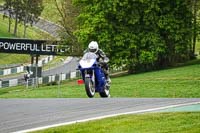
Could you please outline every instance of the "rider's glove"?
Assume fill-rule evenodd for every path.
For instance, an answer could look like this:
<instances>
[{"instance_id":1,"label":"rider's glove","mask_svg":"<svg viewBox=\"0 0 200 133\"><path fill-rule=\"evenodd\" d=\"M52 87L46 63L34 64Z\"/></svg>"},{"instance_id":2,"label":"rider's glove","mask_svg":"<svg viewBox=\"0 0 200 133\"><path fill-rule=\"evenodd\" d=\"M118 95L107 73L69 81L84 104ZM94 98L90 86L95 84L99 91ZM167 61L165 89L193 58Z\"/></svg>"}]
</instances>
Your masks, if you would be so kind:
<instances>
[{"instance_id":1,"label":"rider's glove","mask_svg":"<svg viewBox=\"0 0 200 133\"><path fill-rule=\"evenodd\" d=\"M105 63L108 63L109 62L109 58L105 57L104 60Z\"/></svg>"}]
</instances>

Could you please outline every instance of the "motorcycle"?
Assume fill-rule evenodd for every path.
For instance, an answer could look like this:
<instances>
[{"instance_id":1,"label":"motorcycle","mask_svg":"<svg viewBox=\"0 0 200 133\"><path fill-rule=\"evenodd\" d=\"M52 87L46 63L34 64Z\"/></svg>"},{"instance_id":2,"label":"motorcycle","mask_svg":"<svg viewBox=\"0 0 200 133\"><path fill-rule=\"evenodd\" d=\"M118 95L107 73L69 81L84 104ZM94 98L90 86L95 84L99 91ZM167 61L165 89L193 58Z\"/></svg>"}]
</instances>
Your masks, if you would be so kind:
<instances>
[{"instance_id":1,"label":"motorcycle","mask_svg":"<svg viewBox=\"0 0 200 133\"><path fill-rule=\"evenodd\" d=\"M98 92L101 97L110 97L110 84L108 83L107 82L101 63L97 62L97 55L91 52L86 52L88 53L85 53L81 60L79 62L78 69L80 70L82 77L83 80L85 85L85 90L88 97L90 98L94 97L96 91L97 92Z\"/></svg>"}]
</instances>

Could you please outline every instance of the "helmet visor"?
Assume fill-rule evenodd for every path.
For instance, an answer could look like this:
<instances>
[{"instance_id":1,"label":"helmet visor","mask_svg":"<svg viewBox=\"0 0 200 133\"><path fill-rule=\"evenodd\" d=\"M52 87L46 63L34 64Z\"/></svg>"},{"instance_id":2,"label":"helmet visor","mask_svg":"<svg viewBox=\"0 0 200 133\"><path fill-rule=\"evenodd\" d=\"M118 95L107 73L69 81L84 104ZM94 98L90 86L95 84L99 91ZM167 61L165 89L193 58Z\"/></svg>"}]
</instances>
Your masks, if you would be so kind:
<instances>
[{"instance_id":1,"label":"helmet visor","mask_svg":"<svg viewBox=\"0 0 200 133\"><path fill-rule=\"evenodd\" d=\"M89 49L89 51L94 53L95 51L96 53L97 49Z\"/></svg>"}]
</instances>

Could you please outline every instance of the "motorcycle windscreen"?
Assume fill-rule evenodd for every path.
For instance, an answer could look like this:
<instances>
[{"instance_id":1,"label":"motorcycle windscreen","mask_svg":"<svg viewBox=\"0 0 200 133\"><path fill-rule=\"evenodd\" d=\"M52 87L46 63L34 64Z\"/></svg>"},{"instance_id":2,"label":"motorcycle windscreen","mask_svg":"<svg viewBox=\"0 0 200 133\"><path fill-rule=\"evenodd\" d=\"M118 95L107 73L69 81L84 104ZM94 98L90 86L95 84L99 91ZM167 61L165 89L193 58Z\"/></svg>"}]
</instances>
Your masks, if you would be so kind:
<instances>
[{"instance_id":1,"label":"motorcycle windscreen","mask_svg":"<svg viewBox=\"0 0 200 133\"><path fill-rule=\"evenodd\" d=\"M95 62L97 60L93 59L88 59L86 60L81 60L80 62L80 66L83 68L88 68L92 67L92 66Z\"/></svg>"},{"instance_id":2,"label":"motorcycle windscreen","mask_svg":"<svg viewBox=\"0 0 200 133\"><path fill-rule=\"evenodd\" d=\"M82 68L88 68L92 67L92 66L95 62L97 57L96 54L89 52L87 53L85 53L83 57L80 61L79 63Z\"/></svg>"}]
</instances>

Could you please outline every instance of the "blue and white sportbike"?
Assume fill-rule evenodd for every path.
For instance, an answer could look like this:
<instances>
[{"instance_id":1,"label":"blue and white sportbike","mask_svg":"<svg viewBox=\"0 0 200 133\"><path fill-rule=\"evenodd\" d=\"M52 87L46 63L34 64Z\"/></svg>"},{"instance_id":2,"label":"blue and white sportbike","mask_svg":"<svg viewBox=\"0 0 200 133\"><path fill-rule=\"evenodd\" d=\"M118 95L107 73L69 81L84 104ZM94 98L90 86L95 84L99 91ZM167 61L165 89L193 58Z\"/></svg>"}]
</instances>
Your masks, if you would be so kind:
<instances>
[{"instance_id":1,"label":"blue and white sportbike","mask_svg":"<svg viewBox=\"0 0 200 133\"><path fill-rule=\"evenodd\" d=\"M86 52L88 53L85 53L81 60L80 60L78 68L80 70L82 77L83 80L85 85L85 89L87 96L91 98L94 97L96 91L97 92L98 92L101 97L110 97L110 85L107 81L103 70L102 67L101 63L97 62L97 55L91 52Z\"/></svg>"}]
</instances>

